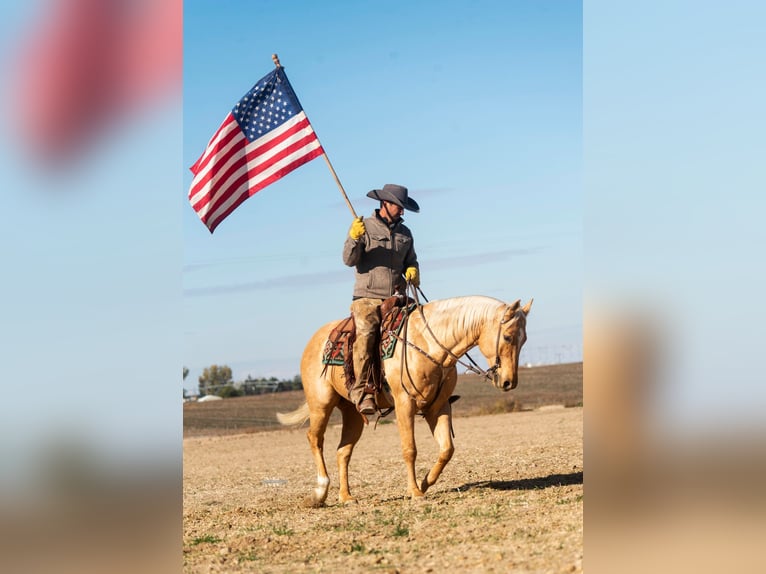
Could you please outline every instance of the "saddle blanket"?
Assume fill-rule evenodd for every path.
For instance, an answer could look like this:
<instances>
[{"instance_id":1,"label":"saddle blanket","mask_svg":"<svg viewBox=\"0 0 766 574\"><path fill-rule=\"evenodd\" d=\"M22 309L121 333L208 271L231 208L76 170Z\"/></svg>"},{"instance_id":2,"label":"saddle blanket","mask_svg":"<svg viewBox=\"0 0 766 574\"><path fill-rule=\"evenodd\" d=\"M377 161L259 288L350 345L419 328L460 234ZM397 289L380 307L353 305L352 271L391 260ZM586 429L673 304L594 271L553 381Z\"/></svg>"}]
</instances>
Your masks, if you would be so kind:
<instances>
[{"instance_id":1,"label":"saddle blanket","mask_svg":"<svg viewBox=\"0 0 766 574\"><path fill-rule=\"evenodd\" d=\"M331 332L325 344L322 360L322 364L344 366L346 358L346 354L351 352L355 335L355 327L352 317L348 317L337 327ZM417 306L413 304L408 307L396 307L385 317L381 323L382 334L380 344L380 355L382 361L393 356L397 341L397 337L401 331L405 318Z\"/></svg>"}]
</instances>

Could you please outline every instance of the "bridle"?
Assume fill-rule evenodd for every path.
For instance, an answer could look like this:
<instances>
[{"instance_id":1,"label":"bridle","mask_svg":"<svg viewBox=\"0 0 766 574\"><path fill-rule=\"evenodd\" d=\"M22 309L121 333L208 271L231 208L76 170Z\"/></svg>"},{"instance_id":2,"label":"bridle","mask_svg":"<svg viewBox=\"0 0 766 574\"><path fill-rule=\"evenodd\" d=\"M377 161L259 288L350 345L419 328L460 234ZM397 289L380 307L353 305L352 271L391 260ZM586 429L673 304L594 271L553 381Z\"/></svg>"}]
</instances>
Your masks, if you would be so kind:
<instances>
[{"instance_id":1,"label":"bridle","mask_svg":"<svg viewBox=\"0 0 766 574\"><path fill-rule=\"evenodd\" d=\"M494 384L497 376L497 372L501 366L501 361L499 351L500 341L503 325L513 320L516 316L513 315L507 319L501 319L498 326L495 349L495 360L494 365L485 370L480 367L466 352L465 355L471 364L465 363L449 349L441 343L432 330L426 319L423 309L423 305L419 302L418 293L419 289L407 283L427 331L438 345L444 351L459 364L468 370L485 378ZM405 314L404 337L391 333L400 341L419 352L435 364L441 366L443 365L426 351L413 343L407 340L408 323L409 315ZM402 353L403 372L407 372L410 382L414 385L406 365L406 353ZM505 304L502 317L510 306ZM423 294L424 299L428 301Z\"/></svg>"},{"instance_id":2,"label":"bridle","mask_svg":"<svg viewBox=\"0 0 766 574\"><path fill-rule=\"evenodd\" d=\"M507 319L501 319L498 325L498 330L496 339L495 356L495 364L486 371L484 372L484 376L490 379L494 383L497 377L497 372L501 365L501 361L499 351L500 339L502 331L503 325L510 322L516 318L516 314L515 313ZM510 309L510 306L506 304L503 310L503 318L505 315L506 309ZM491 378L489 377L491 372Z\"/></svg>"}]
</instances>

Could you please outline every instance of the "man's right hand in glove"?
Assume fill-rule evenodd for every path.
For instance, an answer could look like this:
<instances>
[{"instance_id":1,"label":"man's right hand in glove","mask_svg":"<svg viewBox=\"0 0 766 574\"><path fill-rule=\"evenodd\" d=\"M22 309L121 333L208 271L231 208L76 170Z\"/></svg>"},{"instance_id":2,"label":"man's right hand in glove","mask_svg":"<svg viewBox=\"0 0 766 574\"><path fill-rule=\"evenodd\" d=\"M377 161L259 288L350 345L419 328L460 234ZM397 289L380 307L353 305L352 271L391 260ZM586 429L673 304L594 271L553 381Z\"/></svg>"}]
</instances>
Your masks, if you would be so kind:
<instances>
[{"instance_id":1,"label":"man's right hand in glove","mask_svg":"<svg viewBox=\"0 0 766 574\"><path fill-rule=\"evenodd\" d=\"M361 216L354 220L349 230L349 237L355 241L359 239L364 235L366 231L362 216Z\"/></svg>"}]
</instances>

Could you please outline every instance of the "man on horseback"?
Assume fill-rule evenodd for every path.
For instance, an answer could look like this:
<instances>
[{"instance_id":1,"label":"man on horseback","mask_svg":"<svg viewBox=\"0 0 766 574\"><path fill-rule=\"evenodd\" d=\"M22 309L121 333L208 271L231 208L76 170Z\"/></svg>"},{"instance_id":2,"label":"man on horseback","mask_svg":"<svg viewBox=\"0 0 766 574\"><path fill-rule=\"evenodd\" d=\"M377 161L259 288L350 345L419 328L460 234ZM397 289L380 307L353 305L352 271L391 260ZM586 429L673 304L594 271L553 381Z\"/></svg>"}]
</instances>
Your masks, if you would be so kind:
<instances>
[{"instance_id":1,"label":"man on horseback","mask_svg":"<svg viewBox=\"0 0 766 574\"><path fill-rule=\"evenodd\" d=\"M381 320L380 309L383 300L397 293L405 294L407 281L419 286L419 268L411 231L401 222L404 209L419 213L419 205L408 196L407 187L387 183L382 189L369 191L367 196L380 201L380 206L370 217L354 219L343 248L343 260L346 265L356 267L355 280L351 310L356 326L356 337L353 347L355 382L349 393L349 397L361 414L370 415L376 412L372 379L372 374Z\"/></svg>"}]
</instances>

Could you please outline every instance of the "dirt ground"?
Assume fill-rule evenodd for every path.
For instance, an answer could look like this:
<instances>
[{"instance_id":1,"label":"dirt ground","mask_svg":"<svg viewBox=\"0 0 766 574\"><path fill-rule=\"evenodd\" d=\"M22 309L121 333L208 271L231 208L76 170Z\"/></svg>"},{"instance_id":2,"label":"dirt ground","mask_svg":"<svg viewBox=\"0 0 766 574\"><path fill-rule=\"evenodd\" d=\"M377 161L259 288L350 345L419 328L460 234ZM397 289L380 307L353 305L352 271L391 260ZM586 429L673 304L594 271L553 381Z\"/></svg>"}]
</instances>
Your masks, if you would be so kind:
<instances>
[{"instance_id":1,"label":"dirt ground","mask_svg":"<svg viewBox=\"0 0 766 574\"><path fill-rule=\"evenodd\" d=\"M581 572L583 555L583 494L582 407L548 406L531 411L456 418L454 424L456 451L441 477L420 502L405 497L406 481L395 420L366 428L351 460L350 484L358 503L344 506L337 502L337 474L334 451L341 434L338 426L328 427L325 452L331 481L327 507L316 509L306 508L303 501L313 487L316 473L304 428L222 436L184 438L184 572L259 572L270 573L315 572L398 572L403 574L452 571L461 572ZM417 472L419 480L435 460L438 450L425 422L419 419L416 425L418 452Z\"/></svg>"}]
</instances>

